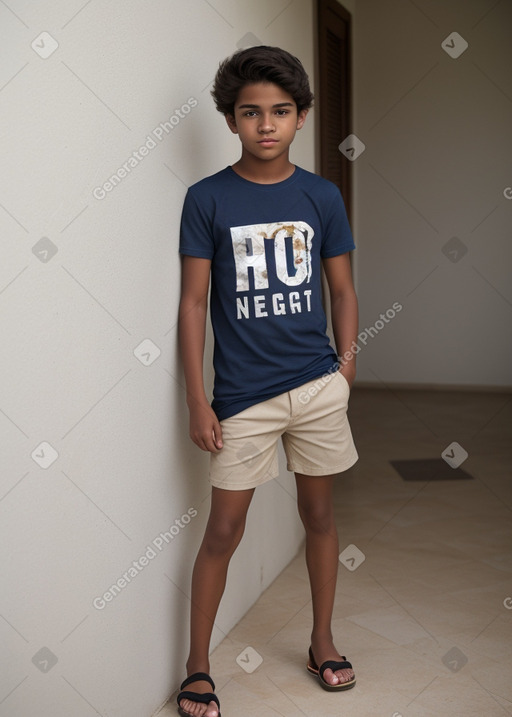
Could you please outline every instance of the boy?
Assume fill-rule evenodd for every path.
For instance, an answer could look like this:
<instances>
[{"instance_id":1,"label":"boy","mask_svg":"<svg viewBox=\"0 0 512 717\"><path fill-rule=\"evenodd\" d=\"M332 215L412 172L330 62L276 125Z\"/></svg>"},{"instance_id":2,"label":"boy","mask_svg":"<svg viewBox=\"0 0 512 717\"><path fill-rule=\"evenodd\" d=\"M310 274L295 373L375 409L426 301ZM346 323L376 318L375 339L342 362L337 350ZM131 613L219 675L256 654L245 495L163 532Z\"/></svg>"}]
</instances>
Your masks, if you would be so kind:
<instances>
[{"instance_id":1,"label":"boy","mask_svg":"<svg viewBox=\"0 0 512 717\"><path fill-rule=\"evenodd\" d=\"M321 262L325 271L331 299L333 331L339 357L356 341L358 313L348 253L354 246L342 198L335 185L290 163L288 151L297 130L302 128L313 99L305 71L298 59L278 48L262 46L236 52L219 66L212 93L218 110L224 114L230 130L239 136L243 149L238 162L192 186L186 196L181 223L182 287L179 324L192 441L210 454L211 510L205 534L194 565L191 600L191 642L185 681L177 698L180 716L220 717L220 706L209 671L209 643L230 560L243 535L247 511L256 486L278 475L276 448L281 435L289 467L295 474L299 513L306 530L306 559L312 593L313 623L307 668L326 690L342 690L356 684L352 666L335 650L331 630L339 551L332 502L333 477L353 465L358 458L346 416L349 394L355 375L354 359L341 366L327 336L321 289ZM210 407L203 385L203 357L210 274L211 278L211 319L215 337L214 360L215 378L214 399Z\"/></svg>"}]
</instances>

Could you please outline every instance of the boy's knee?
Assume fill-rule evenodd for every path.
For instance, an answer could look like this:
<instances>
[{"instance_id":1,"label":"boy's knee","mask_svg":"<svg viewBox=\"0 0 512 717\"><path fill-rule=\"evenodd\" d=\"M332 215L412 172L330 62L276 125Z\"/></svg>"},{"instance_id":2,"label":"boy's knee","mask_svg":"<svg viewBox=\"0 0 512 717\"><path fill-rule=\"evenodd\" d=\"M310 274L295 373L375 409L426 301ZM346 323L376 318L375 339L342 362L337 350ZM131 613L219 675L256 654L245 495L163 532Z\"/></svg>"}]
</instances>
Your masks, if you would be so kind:
<instances>
[{"instance_id":1,"label":"boy's knee","mask_svg":"<svg viewBox=\"0 0 512 717\"><path fill-rule=\"evenodd\" d=\"M241 539L244 531L244 522L231 521L227 520L219 520L208 526L205 536L205 546L209 553L213 555L223 555L234 551Z\"/></svg>"},{"instance_id":2,"label":"boy's knee","mask_svg":"<svg viewBox=\"0 0 512 717\"><path fill-rule=\"evenodd\" d=\"M330 532L333 528L334 524L334 516L331 504L319 503L314 503L310 504L299 504L298 508L300 517L306 530L316 532Z\"/></svg>"}]
</instances>

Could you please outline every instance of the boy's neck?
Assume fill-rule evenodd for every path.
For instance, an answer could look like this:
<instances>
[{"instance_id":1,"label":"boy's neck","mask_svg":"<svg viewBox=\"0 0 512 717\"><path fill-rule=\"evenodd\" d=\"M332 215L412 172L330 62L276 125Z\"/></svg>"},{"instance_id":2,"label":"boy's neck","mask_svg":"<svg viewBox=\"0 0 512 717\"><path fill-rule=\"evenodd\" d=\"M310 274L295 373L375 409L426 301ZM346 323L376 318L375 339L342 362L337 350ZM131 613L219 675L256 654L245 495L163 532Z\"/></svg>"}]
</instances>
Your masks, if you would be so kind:
<instances>
[{"instance_id":1,"label":"boy's neck","mask_svg":"<svg viewBox=\"0 0 512 717\"><path fill-rule=\"evenodd\" d=\"M290 162L287 156L277 158L274 160L261 160L250 155L249 156L242 154L240 160L231 166L236 173L243 178L256 183L267 184L277 183L287 179L295 172L295 165Z\"/></svg>"}]
</instances>

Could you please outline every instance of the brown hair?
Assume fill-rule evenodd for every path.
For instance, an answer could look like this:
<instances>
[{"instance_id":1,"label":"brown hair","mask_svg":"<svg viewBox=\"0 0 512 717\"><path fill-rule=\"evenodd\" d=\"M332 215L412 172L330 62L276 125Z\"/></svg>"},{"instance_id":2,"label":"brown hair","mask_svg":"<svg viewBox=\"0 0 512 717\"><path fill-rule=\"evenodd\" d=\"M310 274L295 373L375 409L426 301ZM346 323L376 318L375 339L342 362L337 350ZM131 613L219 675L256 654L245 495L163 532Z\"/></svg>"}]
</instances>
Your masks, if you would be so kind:
<instances>
[{"instance_id":1,"label":"brown hair","mask_svg":"<svg viewBox=\"0 0 512 717\"><path fill-rule=\"evenodd\" d=\"M220 63L211 93L214 99L217 110L225 115L234 115L234 106L240 90L246 85L261 82L268 82L276 84L291 95L296 103L298 112L311 107L313 100L313 95L310 90L308 77L299 59L281 48L268 46L259 46L240 50Z\"/></svg>"}]
</instances>

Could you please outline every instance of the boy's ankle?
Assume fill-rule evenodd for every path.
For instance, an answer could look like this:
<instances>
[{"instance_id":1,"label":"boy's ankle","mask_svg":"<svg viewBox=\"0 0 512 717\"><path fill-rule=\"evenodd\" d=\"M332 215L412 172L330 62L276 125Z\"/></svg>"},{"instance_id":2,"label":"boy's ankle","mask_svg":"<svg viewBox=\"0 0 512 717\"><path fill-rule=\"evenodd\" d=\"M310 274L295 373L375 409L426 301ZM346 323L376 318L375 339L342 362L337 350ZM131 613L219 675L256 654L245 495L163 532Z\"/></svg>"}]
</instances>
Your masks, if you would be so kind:
<instances>
[{"instance_id":1,"label":"boy's ankle","mask_svg":"<svg viewBox=\"0 0 512 717\"><path fill-rule=\"evenodd\" d=\"M333 634L329 632L311 632L311 644L324 645L334 644Z\"/></svg>"},{"instance_id":2,"label":"boy's ankle","mask_svg":"<svg viewBox=\"0 0 512 717\"><path fill-rule=\"evenodd\" d=\"M210 673L210 666L209 661L199 660L193 660L189 659L186 663L186 668L187 676L200 672L208 674Z\"/></svg>"}]
</instances>

